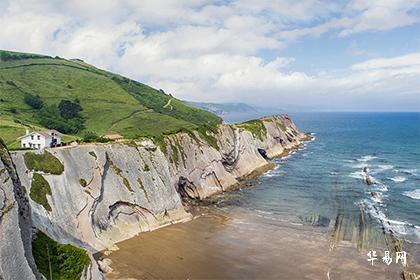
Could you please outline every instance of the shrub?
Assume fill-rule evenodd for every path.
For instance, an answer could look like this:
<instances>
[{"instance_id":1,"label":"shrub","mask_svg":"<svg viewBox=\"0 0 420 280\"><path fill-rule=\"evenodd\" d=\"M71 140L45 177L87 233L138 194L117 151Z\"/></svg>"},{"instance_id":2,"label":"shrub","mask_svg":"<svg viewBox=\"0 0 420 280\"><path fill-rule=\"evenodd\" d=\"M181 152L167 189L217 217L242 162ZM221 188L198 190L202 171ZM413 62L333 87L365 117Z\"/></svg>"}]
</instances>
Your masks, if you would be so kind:
<instances>
[{"instance_id":1,"label":"shrub","mask_svg":"<svg viewBox=\"0 0 420 280\"><path fill-rule=\"evenodd\" d=\"M69 244L61 244L53 240L43 233L39 231L36 235L36 239L32 243L32 251L38 270L43 274L46 279L50 279L50 272L51 274L51 279L65 280L81 279L84 268L90 264L90 260L85 250L73 246Z\"/></svg>"},{"instance_id":2,"label":"shrub","mask_svg":"<svg viewBox=\"0 0 420 280\"><path fill-rule=\"evenodd\" d=\"M37 154L33 152L28 152L24 154L24 159L26 167L30 170L39 171L41 171L47 173L58 175L62 174L64 170L64 167L62 163L55 157L50 153L46 151L42 154Z\"/></svg>"},{"instance_id":3,"label":"shrub","mask_svg":"<svg viewBox=\"0 0 420 280\"><path fill-rule=\"evenodd\" d=\"M97 156L95 152L94 151L90 151L89 154L93 157L94 157L96 161L97 157Z\"/></svg>"},{"instance_id":4,"label":"shrub","mask_svg":"<svg viewBox=\"0 0 420 280\"><path fill-rule=\"evenodd\" d=\"M52 210L50 205L48 202L47 195L51 195L51 189L49 184L42 175L38 174L39 173L34 173L31 186L30 195L31 199L37 203L43 206L47 211L51 211Z\"/></svg>"},{"instance_id":5,"label":"shrub","mask_svg":"<svg viewBox=\"0 0 420 280\"><path fill-rule=\"evenodd\" d=\"M85 133L82 140L85 142L89 143L91 142L95 142L97 138L98 140L98 136L95 132L89 131Z\"/></svg>"},{"instance_id":6,"label":"shrub","mask_svg":"<svg viewBox=\"0 0 420 280\"><path fill-rule=\"evenodd\" d=\"M87 181L85 179L81 178L80 177L79 182L82 187L86 187L87 185Z\"/></svg>"},{"instance_id":7,"label":"shrub","mask_svg":"<svg viewBox=\"0 0 420 280\"><path fill-rule=\"evenodd\" d=\"M37 95L25 94L24 101L27 104L33 108L38 110L42 108L43 106L43 102L40 97L41 96Z\"/></svg>"},{"instance_id":8,"label":"shrub","mask_svg":"<svg viewBox=\"0 0 420 280\"><path fill-rule=\"evenodd\" d=\"M82 111L82 107L81 106L77 101L75 102L73 102L69 100L61 100L58 106L61 117L65 118L66 119L72 119L79 116L79 112Z\"/></svg>"},{"instance_id":9,"label":"shrub","mask_svg":"<svg viewBox=\"0 0 420 280\"><path fill-rule=\"evenodd\" d=\"M114 140L107 138L106 138L99 136L94 132L89 131L87 132L86 132L82 140L87 143L95 142L104 143L112 142Z\"/></svg>"}]
</instances>

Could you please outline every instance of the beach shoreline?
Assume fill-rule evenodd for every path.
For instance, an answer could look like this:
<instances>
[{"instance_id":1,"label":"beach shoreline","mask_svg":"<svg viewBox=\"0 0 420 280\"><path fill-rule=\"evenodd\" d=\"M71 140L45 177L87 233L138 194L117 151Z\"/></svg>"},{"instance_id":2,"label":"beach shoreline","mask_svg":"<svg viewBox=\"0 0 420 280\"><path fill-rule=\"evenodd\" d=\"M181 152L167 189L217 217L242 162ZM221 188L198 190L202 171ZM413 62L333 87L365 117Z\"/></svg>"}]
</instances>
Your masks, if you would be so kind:
<instances>
[{"instance_id":1,"label":"beach shoreline","mask_svg":"<svg viewBox=\"0 0 420 280\"><path fill-rule=\"evenodd\" d=\"M236 207L219 208L215 206L202 206L197 211L192 221L162 228L152 232L143 233L135 237L117 244L119 250L106 255L102 252L94 256L98 258L110 258L113 272L107 275L107 279L301 279L400 279L404 267L396 264L386 265L379 259L373 267L367 260L366 252L359 251L356 245L346 241L341 242L332 250L329 245L329 228L271 222L264 218L253 216ZM409 267L410 271L420 272L420 266L413 266L412 260ZM384 248L375 248L379 252Z\"/></svg>"}]
</instances>

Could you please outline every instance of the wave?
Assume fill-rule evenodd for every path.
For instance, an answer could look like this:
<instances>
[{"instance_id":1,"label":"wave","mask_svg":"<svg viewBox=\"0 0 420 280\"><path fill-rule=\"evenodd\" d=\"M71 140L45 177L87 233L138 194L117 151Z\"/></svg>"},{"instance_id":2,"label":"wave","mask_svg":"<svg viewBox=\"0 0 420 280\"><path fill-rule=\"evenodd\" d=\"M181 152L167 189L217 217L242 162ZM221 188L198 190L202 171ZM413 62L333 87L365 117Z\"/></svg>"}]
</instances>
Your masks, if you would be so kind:
<instances>
[{"instance_id":1,"label":"wave","mask_svg":"<svg viewBox=\"0 0 420 280\"><path fill-rule=\"evenodd\" d=\"M377 158L376 156L368 155L364 156L363 156L357 159L355 159L359 162L367 162Z\"/></svg>"},{"instance_id":2,"label":"wave","mask_svg":"<svg viewBox=\"0 0 420 280\"><path fill-rule=\"evenodd\" d=\"M402 176L398 176L394 177L386 178L393 181L393 182L400 183L406 181L406 178Z\"/></svg>"},{"instance_id":3,"label":"wave","mask_svg":"<svg viewBox=\"0 0 420 280\"><path fill-rule=\"evenodd\" d=\"M260 209L255 209L255 212L257 212L261 214L269 215L273 215L274 213L269 211L259 210Z\"/></svg>"},{"instance_id":4,"label":"wave","mask_svg":"<svg viewBox=\"0 0 420 280\"><path fill-rule=\"evenodd\" d=\"M386 215L382 210L382 205L372 200L362 199L361 204L364 208L366 212L370 214L373 218L377 219L381 224L387 231L395 234L400 237L403 236L412 241L416 243L420 243L420 226L416 225L406 222L395 220L389 219Z\"/></svg>"},{"instance_id":5,"label":"wave","mask_svg":"<svg viewBox=\"0 0 420 280\"><path fill-rule=\"evenodd\" d=\"M348 176L353 178L365 180L366 178L366 176L365 172L361 171L357 171L350 173Z\"/></svg>"},{"instance_id":6,"label":"wave","mask_svg":"<svg viewBox=\"0 0 420 280\"><path fill-rule=\"evenodd\" d=\"M413 199L420 200L420 189L418 189L411 191L407 191L402 194Z\"/></svg>"},{"instance_id":7,"label":"wave","mask_svg":"<svg viewBox=\"0 0 420 280\"><path fill-rule=\"evenodd\" d=\"M364 163L354 163L356 164L351 164L350 167L353 168L363 168L368 166L368 164Z\"/></svg>"},{"instance_id":8,"label":"wave","mask_svg":"<svg viewBox=\"0 0 420 280\"><path fill-rule=\"evenodd\" d=\"M417 175L418 173L418 169L404 169L397 171L403 173L404 173L408 175Z\"/></svg>"},{"instance_id":9,"label":"wave","mask_svg":"<svg viewBox=\"0 0 420 280\"><path fill-rule=\"evenodd\" d=\"M374 171L374 173L378 173L389 170L393 169L395 167L392 165L377 165L377 167Z\"/></svg>"}]
</instances>

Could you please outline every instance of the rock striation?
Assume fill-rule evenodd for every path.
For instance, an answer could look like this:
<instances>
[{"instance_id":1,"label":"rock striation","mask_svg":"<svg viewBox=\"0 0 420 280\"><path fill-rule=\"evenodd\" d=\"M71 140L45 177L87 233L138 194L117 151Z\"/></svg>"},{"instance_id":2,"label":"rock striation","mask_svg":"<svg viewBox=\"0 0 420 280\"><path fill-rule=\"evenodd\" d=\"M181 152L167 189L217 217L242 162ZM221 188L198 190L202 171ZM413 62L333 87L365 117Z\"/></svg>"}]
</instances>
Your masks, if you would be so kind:
<instances>
[{"instance_id":1,"label":"rock striation","mask_svg":"<svg viewBox=\"0 0 420 280\"><path fill-rule=\"evenodd\" d=\"M41 276L37 270L32 254L31 246L32 236L32 226L29 202L25 194L25 190L21 185L9 153L0 138L0 242L0 279L41 279Z\"/></svg>"},{"instance_id":2,"label":"rock striation","mask_svg":"<svg viewBox=\"0 0 420 280\"><path fill-rule=\"evenodd\" d=\"M182 200L184 198L201 200L216 193L225 191L239 184L242 179L267 169L271 166L267 159L282 155L287 151L300 145L302 140L307 140L309 136L300 132L287 114L265 118L249 123L234 125L222 124L214 131L187 131L167 136L162 141L154 143L150 140L136 141L107 144L95 144L49 149L47 150L63 164L65 170L60 174L51 174L46 171L29 169L25 163L25 151L14 152L12 156L22 183L30 193L32 189L34 174L40 174L50 186L50 194L45 195L51 210L31 199L33 225L61 243L70 243L93 252L111 247L115 243L131 237L141 232L153 230L163 226L191 219L191 215L185 211Z\"/></svg>"}]
</instances>

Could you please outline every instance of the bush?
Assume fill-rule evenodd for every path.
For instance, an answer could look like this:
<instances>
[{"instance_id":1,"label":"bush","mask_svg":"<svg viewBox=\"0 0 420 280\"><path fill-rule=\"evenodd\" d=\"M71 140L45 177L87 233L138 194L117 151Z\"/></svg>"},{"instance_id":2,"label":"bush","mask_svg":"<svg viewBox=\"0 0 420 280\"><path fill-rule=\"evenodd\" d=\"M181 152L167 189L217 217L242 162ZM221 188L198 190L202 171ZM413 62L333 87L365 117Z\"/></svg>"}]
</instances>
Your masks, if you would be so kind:
<instances>
[{"instance_id":1,"label":"bush","mask_svg":"<svg viewBox=\"0 0 420 280\"><path fill-rule=\"evenodd\" d=\"M95 142L104 143L112 142L114 140L107 138L106 138L99 136L94 132L89 131L87 132L86 132L82 140L87 143Z\"/></svg>"},{"instance_id":2,"label":"bush","mask_svg":"<svg viewBox=\"0 0 420 280\"><path fill-rule=\"evenodd\" d=\"M41 96L37 95L25 94L24 101L27 104L33 108L38 110L42 108L43 106L43 102L40 97Z\"/></svg>"},{"instance_id":3,"label":"bush","mask_svg":"<svg viewBox=\"0 0 420 280\"><path fill-rule=\"evenodd\" d=\"M56 106L52 105L53 106L45 106L39 111L37 115L39 121L41 125L50 129L54 129L66 134L76 134L84 129L84 125L85 119L80 116L70 119L66 119L61 116L59 110Z\"/></svg>"},{"instance_id":4,"label":"bush","mask_svg":"<svg viewBox=\"0 0 420 280\"><path fill-rule=\"evenodd\" d=\"M79 182L82 187L86 187L87 185L87 181L85 179L81 178L80 180L79 178Z\"/></svg>"},{"instance_id":5,"label":"bush","mask_svg":"<svg viewBox=\"0 0 420 280\"><path fill-rule=\"evenodd\" d=\"M47 195L51 195L51 189L49 184L42 175L38 174L39 173L34 173L31 186L30 194L30 198L37 203L43 206L47 211L51 211L52 210L50 205L48 202Z\"/></svg>"},{"instance_id":6,"label":"bush","mask_svg":"<svg viewBox=\"0 0 420 280\"><path fill-rule=\"evenodd\" d=\"M37 154L33 152L28 152L24 154L24 159L26 167L30 170L39 171L41 171L47 173L58 175L62 174L64 170L64 167L62 163L55 157L50 153L46 151L42 154Z\"/></svg>"},{"instance_id":7,"label":"bush","mask_svg":"<svg viewBox=\"0 0 420 280\"><path fill-rule=\"evenodd\" d=\"M79 112L82 111L82 108L78 101L74 102L73 102L69 100L61 100L58 106L61 117L65 118L66 119L71 119L75 118L79 116Z\"/></svg>"},{"instance_id":8,"label":"bush","mask_svg":"<svg viewBox=\"0 0 420 280\"><path fill-rule=\"evenodd\" d=\"M85 133L82 140L87 143L94 142L95 142L97 138L98 140L98 136L95 132L89 131Z\"/></svg>"},{"instance_id":9,"label":"bush","mask_svg":"<svg viewBox=\"0 0 420 280\"><path fill-rule=\"evenodd\" d=\"M50 272L52 275L51 279L64 280L80 279L85 268L90 264L90 260L85 250L73 246L69 244L61 244L53 240L43 233L39 231L36 235L36 239L32 243L33 256L38 269L44 276L46 279L50 279Z\"/></svg>"}]
</instances>

